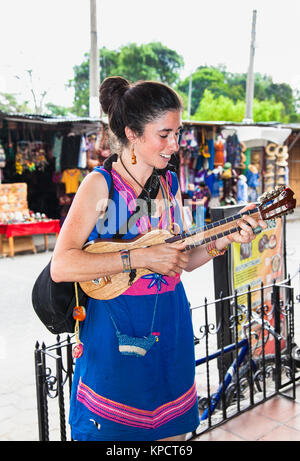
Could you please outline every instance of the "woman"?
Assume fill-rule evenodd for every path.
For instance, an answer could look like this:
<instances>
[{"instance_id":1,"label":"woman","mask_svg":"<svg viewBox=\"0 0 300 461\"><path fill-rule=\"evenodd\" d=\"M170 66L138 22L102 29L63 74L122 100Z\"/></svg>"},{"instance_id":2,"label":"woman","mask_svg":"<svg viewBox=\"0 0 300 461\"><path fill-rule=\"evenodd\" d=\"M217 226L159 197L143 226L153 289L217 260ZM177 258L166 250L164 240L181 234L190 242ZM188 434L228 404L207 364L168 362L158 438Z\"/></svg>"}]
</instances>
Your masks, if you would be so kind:
<instances>
[{"instance_id":1,"label":"woman","mask_svg":"<svg viewBox=\"0 0 300 461\"><path fill-rule=\"evenodd\" d=\"M176 174L166 171L172 154L178 150L178 141L181 125L182 104L176 93L167 86L156 82L144 81L131 84L121 77L108 77L100 86L100 101L103 111L108 114L110 128L121 147L119 155L111 158L104 168L97 168L84 179L77 193L60 233L52 260L51 273L54 281L85 281L146 267L151 273L134 281L123 294L109 301L89 299L86 318L81 327L80 338L84 348L83 354L76 362L71 399L70 418L73 440L131 441L136 440L185 440L185 434L196 429L199 423L195 382L195 364L192 323L187 299L179 276L183 270L190 271L205 263L218 254L222 254L231 241L248 242L255 238L252 229L259 224L249 216L240 224L241 232L218 240L213 246L183 252L186 244L181 242L159 244L126 252L115 252L103 254L88 253L82 250L83 245L100 233L101 237L111 237L132 218L123 234L124 241L152 228L184 229L181 210L181 197ZM114 186L112 200L108 208L108 224L113 221L116 225L113 230L103 224L112 180ZM148 350L142 356L138 338L146 339ZM129 339L129 344L120 343L120 334ZM143 199L147 206L142 206L139 199ZM136 216L137 203L140 211Z\"/></svg>"}]
</instances>

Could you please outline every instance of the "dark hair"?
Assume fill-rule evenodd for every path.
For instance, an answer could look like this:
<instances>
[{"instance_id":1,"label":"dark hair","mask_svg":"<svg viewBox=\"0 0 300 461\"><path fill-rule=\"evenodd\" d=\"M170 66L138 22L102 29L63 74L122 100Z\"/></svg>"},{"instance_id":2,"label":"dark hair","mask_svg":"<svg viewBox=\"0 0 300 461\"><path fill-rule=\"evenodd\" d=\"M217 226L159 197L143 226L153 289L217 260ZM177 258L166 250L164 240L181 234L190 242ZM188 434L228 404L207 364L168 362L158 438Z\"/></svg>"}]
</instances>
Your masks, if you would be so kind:
<instances>
[{"instance_id":1,"label":"dark hair","mask_svg":"<svg viewBox=\"0 0 300 461\"><path fill-rule=\"evenodd\" d=\"M108 116L110 128L123 145L128 145L128 140L125 133L125 127L128 126L137 136L141 136L144 132L145 125L168 111L182 110L183 106L182 101L175 91L165 84L153 81L139 81L132 84L124 78L116 76L106 78L102 83L100 87L99 98L102 109Z\"/></svg>"}]
</instances>

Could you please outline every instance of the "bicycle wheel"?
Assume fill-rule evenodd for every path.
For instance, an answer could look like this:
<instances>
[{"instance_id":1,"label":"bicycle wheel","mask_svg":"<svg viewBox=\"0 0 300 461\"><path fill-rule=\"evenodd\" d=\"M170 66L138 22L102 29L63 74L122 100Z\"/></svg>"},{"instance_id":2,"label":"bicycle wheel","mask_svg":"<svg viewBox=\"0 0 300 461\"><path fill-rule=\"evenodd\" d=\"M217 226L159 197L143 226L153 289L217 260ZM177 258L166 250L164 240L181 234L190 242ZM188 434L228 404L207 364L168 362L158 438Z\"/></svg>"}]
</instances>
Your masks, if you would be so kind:
<instances>
[{"instance_id":1,"label":"bicycle wheel","mask_svg":"<svg viewBox=\"0 0 300 461\"><path fill-rule=\"evenodd\" d=\"M239 379L239 383L236 382L232 383L228 387L226 391L226 407L227 409L229 406L236 405L238 401L239 400L241 404L244 401L249 401L250 397L250 382L249 378L245 377Z\"/></svg>"},{"instance_id":2,"label":"bicycle wheel","mask_svg":"<svg viewBox=\"0 0 300 461\"><path fill-rule=\"evenodd\" d=\"M284 385L290 381L292 371L286 358L282 356L281 360L280 375L280 379L277 378L277 371L275 361L273 358L268 358L265 360L264 369L261 363L256 373L254 377L258 392L263 392L264 388L264 381L265 383L265 389L267 394L272 393L276 390L277 382L279 382L280 387Z\"/></svg>"}]
</instances>

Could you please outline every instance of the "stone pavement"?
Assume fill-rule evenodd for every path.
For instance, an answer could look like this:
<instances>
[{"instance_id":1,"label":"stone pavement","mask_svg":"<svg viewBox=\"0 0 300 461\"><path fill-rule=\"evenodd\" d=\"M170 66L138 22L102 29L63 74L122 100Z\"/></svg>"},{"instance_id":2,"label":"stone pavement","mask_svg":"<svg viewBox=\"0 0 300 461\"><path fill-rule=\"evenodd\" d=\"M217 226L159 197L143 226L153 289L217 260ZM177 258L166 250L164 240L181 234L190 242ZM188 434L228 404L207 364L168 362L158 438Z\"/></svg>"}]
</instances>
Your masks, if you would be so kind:
<instances>
[{"instance_id":1,"label":"stone pavement","mask_svg":"<svg viewBox=\"0 0 300 461\"><path fill-rule=\"evenodd\" d=\"M195 438L194 441L211 441L209 442L221 441L300 441L300 390L298 384L296 388L296 397L295 401L289 399L283 396L277 396L230 420L218 427Z\"/></svg>"},{"instance_id":2,"label":"stone pavement","mask_svg":"<svg viewBox=\"0 0 300 461\"><path fill-rule=\"evenodd\" d=\"M46 330L37 317L31 305L31 295L32 285L37 276L50 259L54 240L49 238L49 252L43 252L43 238L39 236L34 236L38 251L38 254L18 254L13 258L0 258L0 271L1 289L0 293L1 311L0 338L0 441L38 441L38 436L34 360L35 341L44 342L48 345L55 343L55 336ZM208 299L213 301L213 273L212 263L209 263L191 273L182 274L188 298L193 306L203 304L204 298L209 292L212 296ZM300 255L300 241L299 237L300 225L300 208L297 208L295 214L288 216L287 229L287 256L288 272L292 275L299 271ZM298 313L299 305L296 305L296 327L295 332L296 342L300 345L300 318ZM299 277L292 280L299 294ZM199 280L201 280L201 286L206 288L201 293L194 287L199 287Z\"/></svg>"}]
</instances>

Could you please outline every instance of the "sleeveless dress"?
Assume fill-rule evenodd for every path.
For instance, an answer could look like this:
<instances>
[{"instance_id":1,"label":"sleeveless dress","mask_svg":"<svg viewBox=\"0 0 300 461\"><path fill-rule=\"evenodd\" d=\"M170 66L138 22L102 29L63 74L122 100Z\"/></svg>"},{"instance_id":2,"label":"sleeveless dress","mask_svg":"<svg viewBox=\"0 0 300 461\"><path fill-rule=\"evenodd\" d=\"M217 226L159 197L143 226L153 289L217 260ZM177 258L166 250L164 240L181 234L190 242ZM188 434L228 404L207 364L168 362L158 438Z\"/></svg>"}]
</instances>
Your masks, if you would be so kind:
<instances>
[{"instance_id":1,"label":"sleeveless dress","mask_svg":"<svg viewBox=\"0 0 300 461\"><path fill-rule=\"evenodd\" d=\"M86 319L81 323L80 338L84 346L83 355L76 360L71 396L69 420L72 440L83 441L150 441L195 431L199 423L199 416L195 380L195 363L193 329L188 301L179 276L173 277L163 276L159 274L150 274L136 280L123 294L111 300L96 300L89 297ZM126 219L130 216L135 208L137 198L134 191L113 168L110 175L102 166L94 169L104 175L109 189L112 177L114 185L113 202L118 227ZM136 354L122 354L119 350L119 345L116 330L132 338L156 337L150 348L144 356ZM161 176L162 191L165 197L168 186L173 220L179 216L179 207L174 197L178 187L177 177L175 173L167 172L167 181ZM149 224L149 216L141 216L123 238L126 240L144 232ZM151 227L168 228L168 215L165 211L159 219L151 219ZM110 238L114 234L108 227L102 228L101 237ZM96 226L88 240L98 237Z\"/></svg>"}]
</instances>

